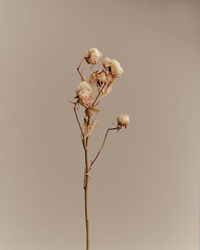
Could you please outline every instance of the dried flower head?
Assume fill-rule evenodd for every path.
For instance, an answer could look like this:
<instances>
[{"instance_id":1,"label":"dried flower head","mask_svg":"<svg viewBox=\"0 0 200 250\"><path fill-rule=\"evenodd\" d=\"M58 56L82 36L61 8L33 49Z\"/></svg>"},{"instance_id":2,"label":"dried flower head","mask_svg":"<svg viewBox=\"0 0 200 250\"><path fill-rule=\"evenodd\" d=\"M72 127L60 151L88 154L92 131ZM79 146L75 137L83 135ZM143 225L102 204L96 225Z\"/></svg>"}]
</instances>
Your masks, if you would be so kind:
<instances>
[{"instance_id":1,"label":"dried flower head","mask_svg":"<svg viewBox=\"0 0 200 250\"><path fill-rule=\"evenodd\" d=\"M102 58L102 54L99 50L95 48L91 48L87 53L86 57L85 55L85 61L86 59L87 63L92 64L94 65L99 63L100 59Z\"/></svg>"},{"instance_id":2,"label":"dried flower head","mask_svg":"<svg viewBox=\"0 0 200 250\"><path fill-rule=\"evenodd\" d=\"M97 72L97 75L96 75L98 83L101 85L101 84L106 82L107 80L107 79L106 75L104 71L100 71L102 72Z\"/></svg>"},{"instance_id":3,"label":"dried flower head","mask_svg":"<svg viewBox=\"0 0 200 250\"><path fill-rule=\"evenodd\" d=\"M93 92L93 88L92 87L88 82L84 81L83 81L77 86L76 91L77 97L81 91L87 91L92 93Z\"/></svg>"},{"instance_id":4,"label":"dried flower head","mask_svg":"<svg viewBox=\"0 0 200 250\"><path fill-rule=\"evenodd\" d=\"M106 58L105 57L102 63L102 64L105 69L109 69L110 66L110 70L111 72L112 59L111 59L107 57Z\"/></svg>"},{"instance_id":5,"label":"dried flower head","mask_svg":"<svg viewBox=\"0 0 200 250\"><path fill-rule=\"evenodd\" d=\"M124 113L123 113L121 114L117 117L117 119L118 125L121 126L127 127L127 126L130 122L130 116L128 114Z\"/></svg>"},{"instance_id":6,"label":"dried flower head","mask_svg":"<svg viewBox=\"0 0 200 250\"><path fill-rule=\"evenodd\" d=\"M116 77L119 78L124 72L123 68L121 67L119 62L116 60L112 60L112 64L111 69L112 74Z\"/></svg>"},{"instance_id":7,"label":"dried flower head","mask_svg":"<svg viewBox=\"0 0 200 250\"><path fill-rule=\"evenodd\" d=\"M119 78L124 72L123 68L121 67L119 62L117 60L108 58L106 57L103 62L103 64L102 62L104 68L107 70L109 71L107 72L111 72L112 76L116 78Z\"/></svg>"},{"instance_id":8,"label":"dried flower head","mask_svg":"<svg viewBox=\"0 0 200 250\"><path fill-rule=\"evenodd\" d=\"M94 101L93 94L93 89L91 85L85 81L82 81L78 86L76 89L76 93L80 104L85 107L89 107L92 103Z\"/></svg>"},{"instance_id":9,"label":"dried flower head","mask_svg":"<svg viewBox=\"0 0 200 250\"><path fill-rule=\"evenodd\" d=\"M90 74L89 80L91 83L92 84L96 84L97 87L100 87L102 84L107 82L107 76L105 71L103 70L99 71L93 72Z\"/></svg>"}]
</instances>

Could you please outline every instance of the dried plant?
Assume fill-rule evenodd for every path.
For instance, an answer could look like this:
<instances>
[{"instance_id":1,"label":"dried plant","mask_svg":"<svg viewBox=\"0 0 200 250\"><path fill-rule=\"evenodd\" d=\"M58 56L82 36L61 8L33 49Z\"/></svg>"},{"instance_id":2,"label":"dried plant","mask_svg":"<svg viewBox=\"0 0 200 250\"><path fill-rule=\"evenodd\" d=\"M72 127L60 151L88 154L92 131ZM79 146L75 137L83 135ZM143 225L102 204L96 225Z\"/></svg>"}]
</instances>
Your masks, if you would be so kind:
<instances>
[{"instance_id":1,"label":"dried plant","mask_svg":"<svg viewBox=\"0 0 200 250\"><path fill-rule=\"evenodd\" d=\"M72 100L68 101L74 105L74 111L77 122L80 129L81 135L81 140L83 147L85 155L84 182L83 186L84 188L85 217L86 229L86 250L90 250L90 226L88 212L88 187L91 170L93 169L94 164L102 151L107 137L109 132L115 130L117 132L123 128L126 128L130 121L129 115L124 113L120 114L117 118L117 123L112 127L107 129L103 141L99 150L94 158L90 161L88 156L89 144L89 139L91 135L98 123L97 118L94 118L100 110L97 107L103 99L106 96L111 93L113 85L115 80L121 76L124 72L119 62L113 59L107 58L103 60L101 69L94 70L94 66L100 63L102 57L102 53L96 48L91 48L87 53L82 59L79 65L78 64L77 70L81 78L81 82L79 84L76 89L76 95ZM80 69L84 61L89 65L89 76L87 77L83 76L83 71ZM81 124L77 111L79 106L82 106L84 111L84 118Z\"/></svg>"}]
</instances>

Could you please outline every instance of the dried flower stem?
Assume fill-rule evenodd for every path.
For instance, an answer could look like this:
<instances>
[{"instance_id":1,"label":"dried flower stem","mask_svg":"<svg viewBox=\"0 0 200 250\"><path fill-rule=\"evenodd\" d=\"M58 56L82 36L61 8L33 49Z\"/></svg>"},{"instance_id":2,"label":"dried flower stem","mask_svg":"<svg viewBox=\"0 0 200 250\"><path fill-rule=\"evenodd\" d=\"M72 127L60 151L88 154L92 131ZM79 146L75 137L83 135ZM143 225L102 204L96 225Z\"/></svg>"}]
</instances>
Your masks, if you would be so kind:
<instances>
[{"instance_id":1,"label":"dried flower stem","mask_svg":"<svg viewBox=\"0 0 200 250\"><path fill-rule=\"evenodd\" d=\"M85 141L85 136L81 127L77 112L76 108L77 104L77 102L74 106L74 110L75 116L81 132L82 136L82 142L85 153L85 164L84 181L84 195L85 213L86 233L86 250L89 250L90 248L90 231L89 224L88 207L88 192L89 174L89 168L88 153L88 149L89 137L88 135ZM89 116L87 123L87 128L90 124L90 118Z\"/></svg>"},{"instance_id":2,"label":"dried flower stem","mask_svg":"<svg viewBox=\"0 0 200 250\"><path fill-rule=\"evenodd\" d=\"M85 139L84 138L85 136L82 129L78 116L76 108L77 106L77 102L74 106L74 111L76 119L80 129L82 137L82 143L85 150L86 145L85 147Z\"/></svg>"},{"instance_id":3,"label":"dried flower stem","mask_svg":"<svg viewBox=\"0 0 200 250\"><path fill-rule=\"evenodd\" d=\"M104 83L100 90L93 103L92 106L94 106L99 97L103 90L106 84L107 83Z\"/></svg>"},{"instance_id":4,"label":"dried flower stem","mask_svg":"<svg viewBox=\"0 0 200 250\"><path fill-rule=\"evenodd\" d=\"M90 226L89 222L88 207L88 193L89 175L89 171L88 154L88 149L89 137L88 135L86 139L85 150L85 174L84 172L85 177L84 190L84 196L85 210L85 214L86 232L86 250L89 250L90 248ZM87 128L90 124L90 117L88 117L87 126Z\"/></svg>"},{"instance_id":5,"label":"dried flower stem","mask_svg":"<svg viewBox=\"0 0 200 250\"><path fill-rule=\"evenodd\" d=\"M73 98L78 100L76 101L70 101L74 106L74 111L75 115L81 134L81 139L84 150L85 165L84 168L84 181L83 185L84 191L84 205L85 215L86 237L86 250L90 250L90 226L88 208L88 189L90 177L90 172L94 164L101 153L106 141L109 132L113 130L118 130L122 128L126 128L130 121L129 115L124 113L120 115L117 119L116 127L112 127L107 129L105 134L100 148L95 157L91 162L89 159L89 146L89 139L95 127L97 126L98 122L97 118L93 118L100 110L96 109L96 107L100 102L100 98L108 95L111 91L114 80L120 77L124 71L121 67L119 62L113 59L105 58L102 64L103 68L102 70L93 70L94 65L98 65L103 54L97 49L92 47L77 66L77 70L81 78L82 82L80 82L76 89L76 96ZM79 104L83 106L85 110L83 126L79 119L77 110ZM83 71L80 69L84 61L85 60L89 65L89 77L85 78L82 73ZM97 90L97 94L94 98L95 88Z\"/></svg>"},{"instance_id":6,"label":"dried flower stem","mask_svg":"<svg viewBox=\"0 0 200 250\"><path fill-rule=\"evenodd\" d=\"M77 67L77 70L81 77L82 81L84 81L84 78L81 72L80 73L80 68L85 58L86 57L83 57L80 63Z\"/></svg>"},{"instance_id":7,"label":"dried flower stem","mask_svg":"<svg viewBox=\"0 0 200 250\"><path fill-rule=\"evenodd\" d=\"M115 127L113 128L108 128L105 134L103 142L98 152L93 161L92 160L89 168L89 172L92 168L93 163L94 164L101 152L104 146L107 136L109 132L109 131L113 130L117 130L119 129Z\"/></svg>"}]
</instances>

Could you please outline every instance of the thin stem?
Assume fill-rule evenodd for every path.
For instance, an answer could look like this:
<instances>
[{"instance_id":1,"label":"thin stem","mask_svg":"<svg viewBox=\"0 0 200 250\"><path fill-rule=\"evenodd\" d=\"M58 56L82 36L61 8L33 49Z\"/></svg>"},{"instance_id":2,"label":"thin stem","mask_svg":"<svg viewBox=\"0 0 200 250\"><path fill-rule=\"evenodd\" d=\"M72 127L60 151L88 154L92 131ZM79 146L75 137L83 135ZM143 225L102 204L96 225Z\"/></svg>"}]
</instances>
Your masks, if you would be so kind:
<instances>
[{"instance_id":1,"label":"thin stem","mask_svg":"<svg viewBox=\"0 0 200 250\"><path fill-rule=\"evenodd\" d=\"M92 105L93 106L94 106L99 97L103 90L106 84L107 83L104 83L99 92Z\"/></svg>"},{"instance_id":2,"label":"thin stem","mask_svg":"<svg viewBox=\"0 0 200 250\"><path fill-rule=\"evenodd\" d=\"M93 63L90 68L90 74L92 70L93 66L94 67Z\"/></svg>"},{"instance_id":3,"label":"thin stem","mask_svg":"<svg viewBox=\"0 0 200 250\"><path fill-rule=\"evenodd\" d=\"M88 210L88 184L89 180L88 169L88 150L86 147L85 154L86 169L85 176L85 182L84 191L85 207L85 215L86 231L86 250L89 250L90 248L90 229Z\"/></svg>"},{"instance_id":4,"label":"thin stem","mask_svg":"<svg viewBox=\"0 0 200 250\"><path fill-rule=\"evenodd\" d=\"M113 128L108 128L105 134L103 142L97 154L94 159L91 163L89 168L89 172L92 168L92 166L95 162L99 156L104 146L107 136L109 132L109 131L113 130L117 130L120 129L115 127Z\"/></svg>"},{"instance_id":5,"label":"thin stem","mask_svg":"<svg viewBox=\"0 0 200 250\"><path fill-rule=\"evenodd\" d=\"M79 74L81 77L82 81L84 81L84 78L81 72L80 73L80 68L85 58L86 57L83 57L80 63L77 67L77 70Z\"/></svg>"},{"instance_id":6,"label":"thin stem","mask_svg":"<svg viewBox=\"0 0 200 250\"><path fill-rule=\"evenodd\" d=\"M82 137L82 143L85 150L85 142L84 138L85 136L82 129L78 116L76 108L77 104L77 102L74 106L74 111L76 119L80 129Z\"/></svg>"},{"instance_id":7,"label":"thin stem","mask_svg":"<svg viewBox=\"0 0 200 250\"><path fill-rule=\"evenodd\" d=\"M85 209L85 214L86 232L86 250L89 250L90 248L90 226L89 222L88 207L88 191L89 175L89 171L88 154L88 149L89 137L86 138L85 156L85 168L84 179L85 181L84 186L84 191ZM88 119L87 126L89 126L90 122L90 116Z\"/></svg>"}]
</instances>

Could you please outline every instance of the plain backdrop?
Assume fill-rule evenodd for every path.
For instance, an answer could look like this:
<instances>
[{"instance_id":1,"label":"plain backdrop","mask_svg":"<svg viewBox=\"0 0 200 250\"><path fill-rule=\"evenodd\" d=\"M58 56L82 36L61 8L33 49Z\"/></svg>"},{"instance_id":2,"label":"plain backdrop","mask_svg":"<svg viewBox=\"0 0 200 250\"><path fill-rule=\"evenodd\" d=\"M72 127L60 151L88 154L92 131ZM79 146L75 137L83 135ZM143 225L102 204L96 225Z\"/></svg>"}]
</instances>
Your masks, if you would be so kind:
<instances>
[{"instance_id":1,"label":"plain backdrop","mask_svg":"<svg viewBox=\"0 0 200 250\"><path fill-rule=\"evenodd\" d=\"M125 71L124 75L116 81L113 91L100 106L99 124L91 138L91 158L98 149L106 130L121 112L128 112L132 118L129 129L110 134L104 149L93 170L89 188L89 211L91 223L91 250L198 250L199 232L199 192L200 142L200 2L193 0L113 0L109 1L35 0L0 0L0 7L0 151L0 250L85 250L85 233L83 195L83 152L80 140L80 133L73 114L72 105L65 101L75 96L75 89L80 80L75 68L89 48L96 47L106 56L119 60Z\"/></svg>"}]
</instances>

